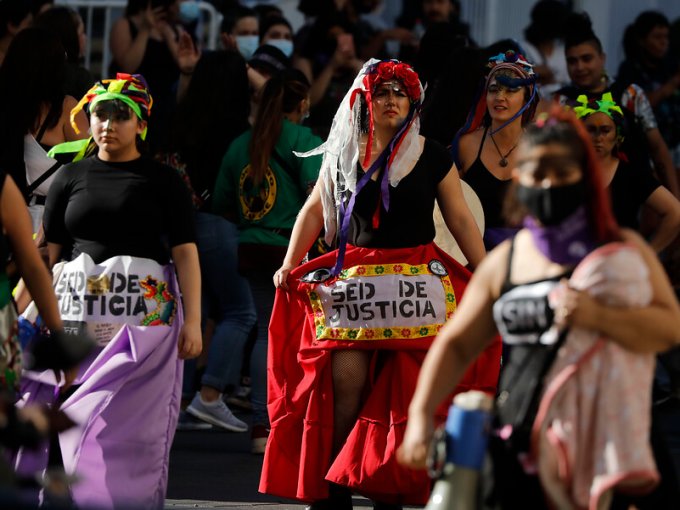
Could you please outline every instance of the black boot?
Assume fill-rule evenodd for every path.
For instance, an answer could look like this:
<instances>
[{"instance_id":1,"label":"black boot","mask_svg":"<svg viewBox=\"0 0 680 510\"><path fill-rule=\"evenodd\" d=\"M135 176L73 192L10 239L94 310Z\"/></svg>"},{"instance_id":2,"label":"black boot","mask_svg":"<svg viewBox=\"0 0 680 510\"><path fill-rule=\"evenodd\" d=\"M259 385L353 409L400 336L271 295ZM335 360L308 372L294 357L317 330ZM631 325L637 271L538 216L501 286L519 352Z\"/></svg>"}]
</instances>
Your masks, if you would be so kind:
<instances>
[{"instance_id":1,"label":"black boot","mask_svg":"<svg viewBox=\"0 0 680 510\"><path fill-rule=\"evenodd\" d=\"M399 504L383 503L384 502L373 501L373 509L376 510L403 510L403 506Z\"/></svg>"},{"instance_id":2,"label":"black boot","mask_svg":"<svg viewBox=\"0 0 680 510\"><path fill-rule=\"evenodd\" d=\"M306 510L353 510L352 499L352 494L349 488L331 483L329 486L329 497L326 499L317 501L306 507Z\"/></svg>"}]
</instances>

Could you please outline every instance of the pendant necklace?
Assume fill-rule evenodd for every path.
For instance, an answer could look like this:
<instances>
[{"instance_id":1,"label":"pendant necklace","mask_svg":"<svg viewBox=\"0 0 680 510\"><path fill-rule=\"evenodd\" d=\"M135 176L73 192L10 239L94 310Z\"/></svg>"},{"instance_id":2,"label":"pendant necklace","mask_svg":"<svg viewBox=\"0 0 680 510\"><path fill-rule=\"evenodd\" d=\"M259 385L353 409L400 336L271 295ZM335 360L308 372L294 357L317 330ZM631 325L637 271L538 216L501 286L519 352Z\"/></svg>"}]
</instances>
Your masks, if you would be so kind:
<instances>
[{"instance_id":1,"label":"pendant necklace","mask_svg":"<svg viewBox=\"0 0 680 510\"><path fill-rule=\"evenodd\" d=\"M490 133L489 135L496 150L501 159L499 161L499 165L502 167L507 167L508 163L507 158L514 150L517 146L519 142L519 139L510 149L505 155L503 155L494 139L493 134Z\"/></svg>"}]
</instances>

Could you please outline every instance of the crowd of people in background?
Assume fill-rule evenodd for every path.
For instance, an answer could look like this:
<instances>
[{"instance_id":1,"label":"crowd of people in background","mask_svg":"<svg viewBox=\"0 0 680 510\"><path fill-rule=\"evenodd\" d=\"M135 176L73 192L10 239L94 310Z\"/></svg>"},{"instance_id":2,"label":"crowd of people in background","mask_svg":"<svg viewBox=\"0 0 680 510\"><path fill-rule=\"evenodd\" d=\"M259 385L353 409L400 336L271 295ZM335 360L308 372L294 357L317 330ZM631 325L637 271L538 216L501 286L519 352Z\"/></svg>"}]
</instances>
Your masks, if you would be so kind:
<instances>
[{"instance_id":1,"label":"crowd of people in background","mask_svg":"<svg viewBox=\"0 0 680 510\"><path fill-rule=\"evenodd\" d=\"M605 243L639 247L634 264L651 283L648 300L624 319L608 310L629 329L600 332L625 348L657 355L649 376L651 454L660 476L652 476L649 496L615 496L610 508L675 508L665 502L680 499L680 355L671 348L678 343L680 277L680 21L649 10L630 20L620 43L626 56L612 77L606 71L607 55L588 15L562 0L537 0L523 32L485 47L476 43L456 0L402 0L400 15L387 22L382 0L299 0L304 23L296 29L276 2L209 0L221 19L218 49L204 48L205 23L195 0L130 0L107 34L111 59L109 69L85 68L86 28L80 11L46 0L0 0L0 224L4 228L0 250L7 262L0 275L0 379L0 502L13 500L12 488L40 469L63 483L42 485L48 500L109 507L142 501L153 508L163 504L169 449L175 430L217 429L250 434L253 454L266 454L261 490L309 502L314 510L351 508L350 489L370 496L382 510L423 502L425 483L396 462L421 468L437 405L458 386L512 394L530 357L552 360L553 354L508 344L527 335L543 339L553 326L594 328L596 300L566 293L542 319L549 326L529 333L510 324L502 309L538 289L545 301L589 254ZM388 263L417 271L424 263L430 277L445 274L457 307L469 280L469 300L458 310L446 308L447 327L423 333L421 342L404 349L403 339L384 337L387 347L368 349L355 340L373 329L342 329L347 345L334 337L320 349L302 324L308 284L347 279L347 267L376 268ZM406 433L405 447L376 462L391 473L344 469L357 460L364 407L381 383L380 375L415 366L401 382L417 399L400 407L399 442ZM159 376L168 377L162 398L145 408L152 432L124 435L111 431L132 395L164 386ZM135 442L145 445L151 474L143 482L79 476L109 461L112 473L124 473L129 458L111 445ZM519 494L538 502L543 496L535 477L524 473L502 485L488 485L490 508L509 508ZM465 268L436 248L429 217L435 201L468 261ZM520 470L514 451L496 441L495 473ZM463 185L481 200L482 236L463 197ZM39 360L50 330L58 351L52 364ZM28 339L19 340L15 310L34 328ZM108 292L120 295L120 307L90 306ZM511 423L517 402L499 413L498 429ZM416 387L418 368L424 359L431 371ZM323 391L336 395L325 410L317 398ZM299 442L293 465L290 460L290 437ZM57 302L49 289L49 269L53 272ZM63 276L83 273L83 286ZM323 458L309 459L314 444ZM311 314L319 336L327 333ZM128 282L115 292L117 276ZM478 360L464 379L464 367Z\"/></svg>"}]
</instances>

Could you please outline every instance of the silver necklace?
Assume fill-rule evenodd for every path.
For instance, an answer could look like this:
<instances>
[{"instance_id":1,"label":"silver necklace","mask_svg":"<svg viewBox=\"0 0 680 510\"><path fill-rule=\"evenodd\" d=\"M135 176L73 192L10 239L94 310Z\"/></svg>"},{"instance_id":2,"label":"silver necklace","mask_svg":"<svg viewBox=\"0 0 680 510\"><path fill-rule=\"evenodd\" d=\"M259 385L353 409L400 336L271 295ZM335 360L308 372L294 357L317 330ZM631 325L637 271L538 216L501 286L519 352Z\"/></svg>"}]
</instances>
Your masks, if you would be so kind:
<instances>
[{"instance_id":1,"label":"silver necklace","mask_svg":"<svg viewBox=\"0 0 680 510\"><path fill-rule=\"evenodd\" d=\"M507 158L514 150L517 146L519 142L519 138L515 143L505 155L503 155L494 139L493 134L489 132L489 135L496 150L501 159L499 161L499 165L502 167L507 167L508 163Z\"/></svg>"}]
</instances>

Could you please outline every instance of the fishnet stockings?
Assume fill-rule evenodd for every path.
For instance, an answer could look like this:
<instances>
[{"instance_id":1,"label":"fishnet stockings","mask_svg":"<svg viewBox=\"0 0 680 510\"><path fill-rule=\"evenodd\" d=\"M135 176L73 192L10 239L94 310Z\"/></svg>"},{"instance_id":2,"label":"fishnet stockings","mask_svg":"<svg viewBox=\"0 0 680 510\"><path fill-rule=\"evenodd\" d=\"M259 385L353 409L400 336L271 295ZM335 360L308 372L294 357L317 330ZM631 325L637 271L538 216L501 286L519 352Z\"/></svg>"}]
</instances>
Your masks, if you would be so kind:
<instances>
[{"instance_id":1,"label":"fishnet stockings","mask_svg":"<svg viewBox=\"0 0 680 510\"><path fill-rule=\"evenodd\" d=\"M366 385L372 355L374 351L345 350L332 352L332 372L334 396L334 420L333 449L334 455L340 450L355 423L361 407L363 391Z\"/></svg>"}]
</instances>

